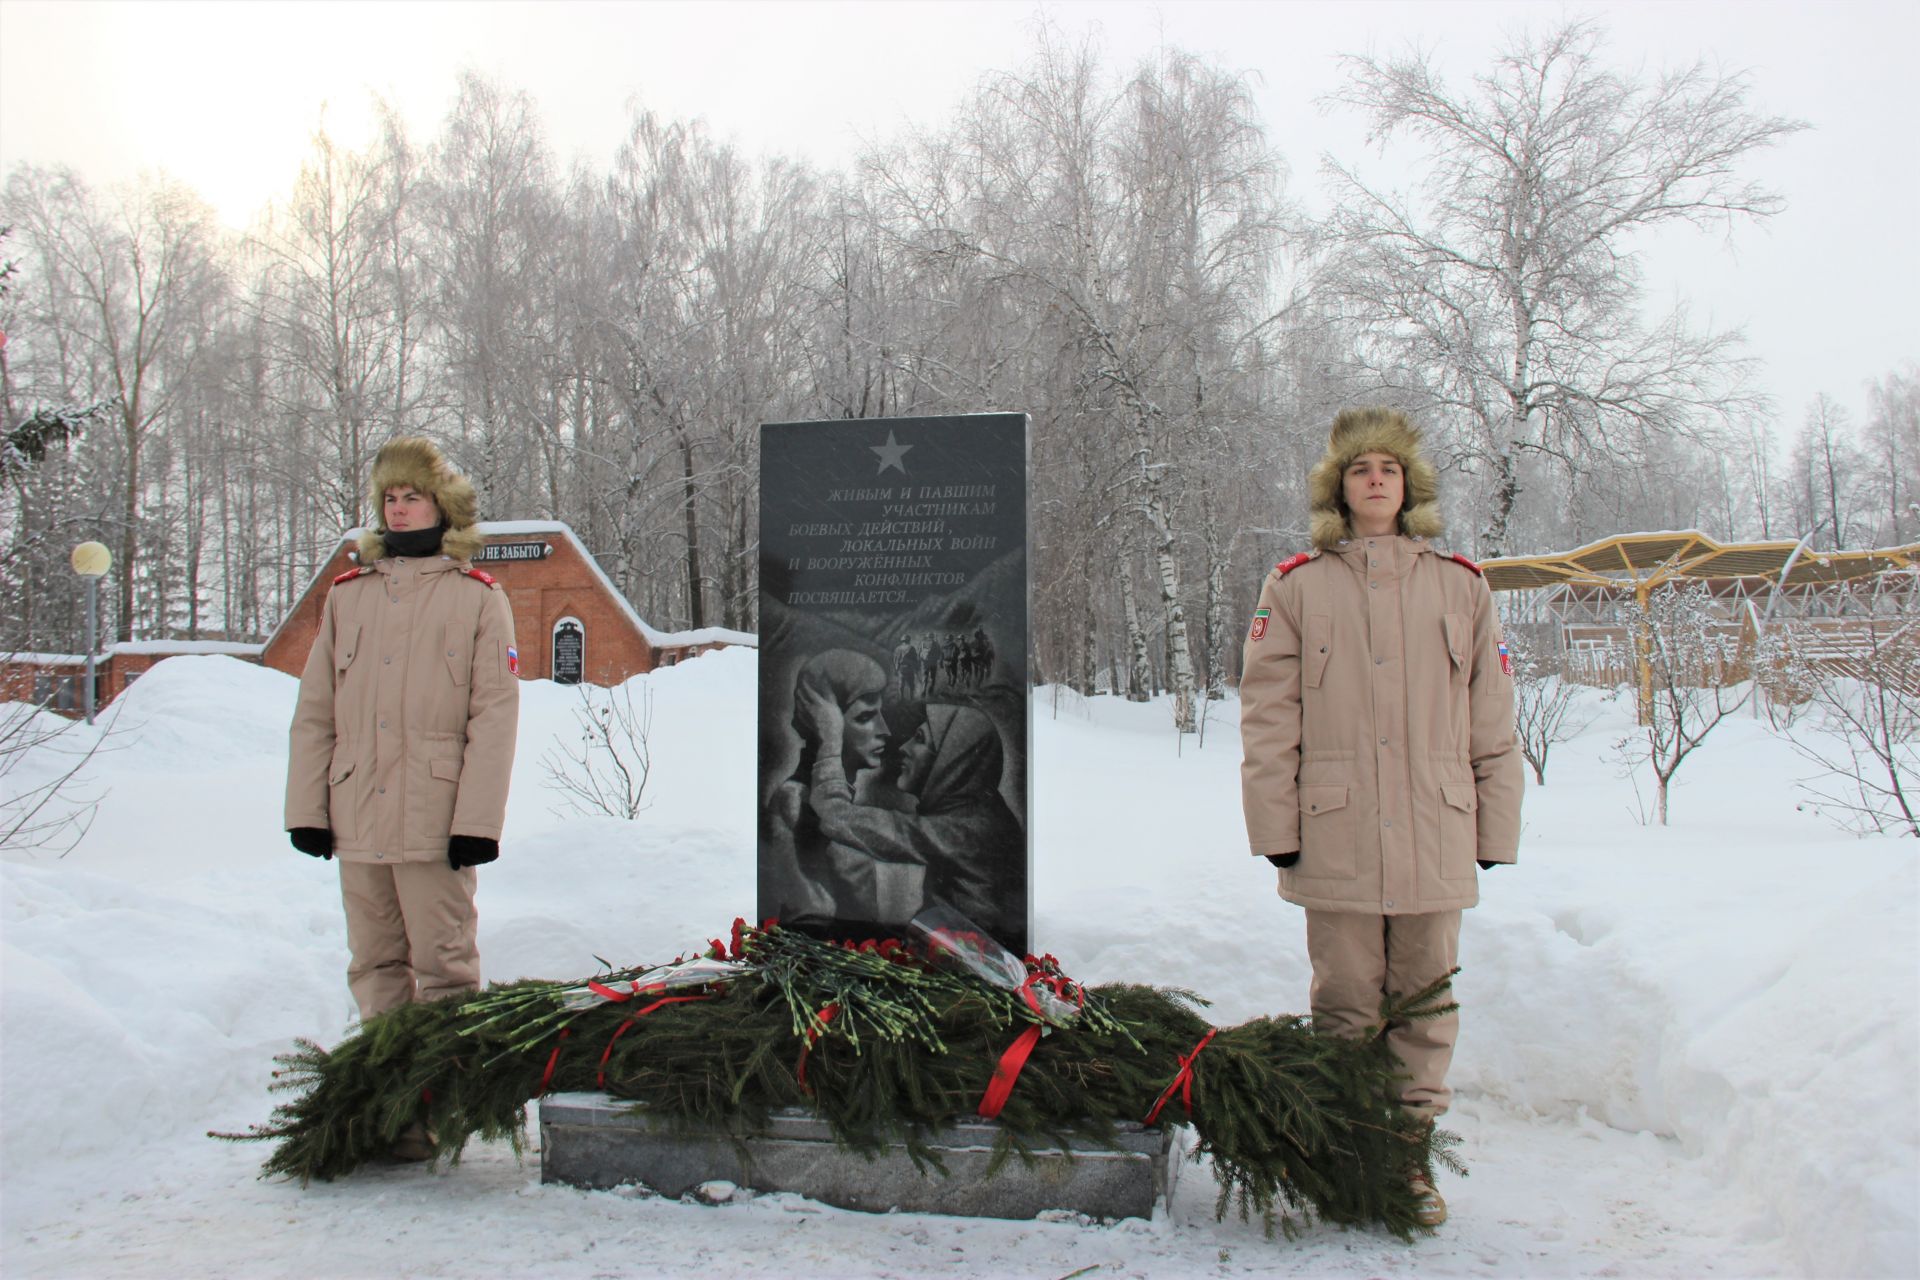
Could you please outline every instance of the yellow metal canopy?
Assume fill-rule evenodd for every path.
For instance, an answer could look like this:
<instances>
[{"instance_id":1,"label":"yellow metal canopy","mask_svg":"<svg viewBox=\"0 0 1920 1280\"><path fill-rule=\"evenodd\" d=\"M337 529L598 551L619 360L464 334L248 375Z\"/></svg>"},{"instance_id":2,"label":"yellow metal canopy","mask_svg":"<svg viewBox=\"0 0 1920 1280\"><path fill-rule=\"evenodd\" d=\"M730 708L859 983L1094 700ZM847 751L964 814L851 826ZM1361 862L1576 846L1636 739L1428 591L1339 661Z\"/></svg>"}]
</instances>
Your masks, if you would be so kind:
<instances>
[{"instance_id":1,"label":"yellow metal canopy","mask_svg":"<svg viewBox=\"0 0 1920 1280\"><path fill-rule=\"evenodd\" d=\"M1558 585L1584 585L1614 588L1655 585L1675 578L1706 579L1761 578L1791 585L1832 583L1867 577L1892 569L1908 568L1920 562L1920 544L1861 551L1802 551L1783 580L1779 577L1798 543L1791 541L1721 544L1698 531L1621 534L1563 553L1493 559L1481 564L1490 587L1497 591L1523 590Z\"/></svg>"}]
</instances>

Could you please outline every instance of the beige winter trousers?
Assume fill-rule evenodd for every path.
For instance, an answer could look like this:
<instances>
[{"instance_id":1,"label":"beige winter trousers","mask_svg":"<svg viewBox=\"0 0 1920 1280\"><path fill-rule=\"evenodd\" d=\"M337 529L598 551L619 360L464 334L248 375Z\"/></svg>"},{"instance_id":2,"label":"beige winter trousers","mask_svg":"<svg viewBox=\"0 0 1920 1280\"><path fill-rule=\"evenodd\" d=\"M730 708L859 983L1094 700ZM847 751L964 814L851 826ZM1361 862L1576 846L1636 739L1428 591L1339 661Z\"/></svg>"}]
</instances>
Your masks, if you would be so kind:
<instances>
[{"instance_id":1,"label":"beige winter trousers","mask_svg":"<svg viewBox=\"0 0 1920 1280\"><path fill-rule=\"evenodd\" d=\"M1382 996L1414 993L1456 967L1462 914L1460 910L1410 915L1380 915L1307 909L1307 937L1312 976L1310 999L1315 1029L1353 1038L1371 1034L1378 1026ZM1387 1041L1410 1077L1402 1086L1401 1104L1409 1113L1430 1120L1446 1112L1452 1095L1445 1082L1460 1024L1456 1011L1442 1017L1388 1025Z\"/></svg>"},{"instance_id":2,"label":"beige winter trousers","mask_svg":"<svg viewBox=\"0 0 1920 1280\"><path fill-rule=\"evenodd\" d=\"M481 976L477 944L476 871L471 867L453 870L443 861L376 863L339 861L350 958L348 981L363 1020L414 1000L430 1000L479 990Z\"/></svg>"}]
</instances>

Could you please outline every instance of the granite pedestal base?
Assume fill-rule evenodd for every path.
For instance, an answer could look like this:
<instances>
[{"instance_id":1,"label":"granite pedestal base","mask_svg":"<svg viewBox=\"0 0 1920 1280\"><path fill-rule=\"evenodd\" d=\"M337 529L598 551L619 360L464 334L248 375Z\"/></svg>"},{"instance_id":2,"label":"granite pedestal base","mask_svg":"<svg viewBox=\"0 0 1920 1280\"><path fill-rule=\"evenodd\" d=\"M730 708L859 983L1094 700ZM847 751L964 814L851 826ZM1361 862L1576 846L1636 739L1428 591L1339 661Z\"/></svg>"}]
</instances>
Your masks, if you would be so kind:
<instances>
[{"instance_id":1,"label":"granite pedestal base","mask_svg":"<svg viewBox=\"0 0 1920 1280\"><path fill-rule=\"evenodd\" d=\"M1180 1160L1170 1155L1171 1131L1124 1124L1111 1147L1074 1141L1067 1150L1037 1150L1031 1163L1012 1155L991 1178L986 1174L1001 1127L990 1121L962 1122L935 1136L931 1143L948 1172L917 1169L901 1144L890 1146L874 1159L836 1147L827 1124L809 1111L791 1110L775 1113L766 1133L737 1142L721 1134L675 1133L663 1121L628 1109L632 1104L597 1093L561 1093L540 1099L542 1180L596 1189L639 1183L672 1198L719 1179L756 1190L793 1192L833 1206L874 1212L901 1211L1013 1219L1030 1218L1049 1210L1064 1210L1104 1219L1151 1216L1155 1200L1168 1194Z\"/></svg>"}]
</instances>

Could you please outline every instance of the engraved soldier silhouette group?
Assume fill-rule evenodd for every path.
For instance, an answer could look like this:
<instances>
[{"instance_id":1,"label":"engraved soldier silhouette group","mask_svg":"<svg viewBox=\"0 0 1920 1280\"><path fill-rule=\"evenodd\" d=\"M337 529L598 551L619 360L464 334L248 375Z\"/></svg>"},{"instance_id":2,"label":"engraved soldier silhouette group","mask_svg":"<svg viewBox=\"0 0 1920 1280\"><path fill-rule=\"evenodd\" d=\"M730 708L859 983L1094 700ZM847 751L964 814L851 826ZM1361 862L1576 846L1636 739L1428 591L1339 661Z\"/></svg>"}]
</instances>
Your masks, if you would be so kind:
<instances>
[{"instance_id":1,"label":"engraved soldier silhouette group","mask_svg":"<svg viewBox=\"0 0 1920 1280\"><path fill-rule=\"evenodd\" d=\"M949 631L942 635L926 632L917 645L912 634L904 635L891 653L894 671L902 698L931 698L943 688L949 691L977 687L987 679L993 665L994 649L983 629L976 627L971 634Z\"/></svg>"}]
</instances>

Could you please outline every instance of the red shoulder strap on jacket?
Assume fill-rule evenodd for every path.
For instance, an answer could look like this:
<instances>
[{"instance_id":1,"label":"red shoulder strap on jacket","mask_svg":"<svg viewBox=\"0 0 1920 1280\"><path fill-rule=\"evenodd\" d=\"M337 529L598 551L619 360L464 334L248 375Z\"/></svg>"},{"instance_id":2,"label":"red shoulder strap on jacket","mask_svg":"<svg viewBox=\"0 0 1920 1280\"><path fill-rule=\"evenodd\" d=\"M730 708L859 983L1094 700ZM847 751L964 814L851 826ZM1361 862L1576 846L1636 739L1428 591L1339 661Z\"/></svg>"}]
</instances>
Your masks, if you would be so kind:
<instances>
[{"instance_id":1,"label":"red shoulder strap on jacket","mask_svg":"<svg viewBox=\"0 0 1920 1280\"><path fill-rule=\"evenodd\" d=\"M498 589L498 584L495 578L483 571L468 566L463 571L466 575L475 579L492 588Z\"/></svg>"},{"instance_id":2,"label":"red shoulder strap on jacket","mask_svg":"<svg viewBox=\"0 0 1920 1280\"><path fill-rule=\"evenodd\" d=\"M1302 552L1276 564L1274 571L1283 576L1314 558L1313 552Z\"/></svg>"},{"instance_id":3,"label":"red shoulder strap on jacket","mask_svg":"<svg viewBox=\"0 0 1920 1280\"><path fill-rule=\"evenodd\" d=\"M360 566L345 572L333 579L331 586L336 586L375 571L369 566Z\"/></svg>"},{"instance_id":4,"label":"red shoulder strap on jacket","mask_svg":"<svg viewBox=\"0 0 1920 1280\"><path fill-rule=\"evenodd\" d=\"M1484 577L1484 572L1481 566L1464 556L1457 553L1452 553L1449 558L1453 561L1473 572L1476 576Z\"/></svg>"}]
</instances>

